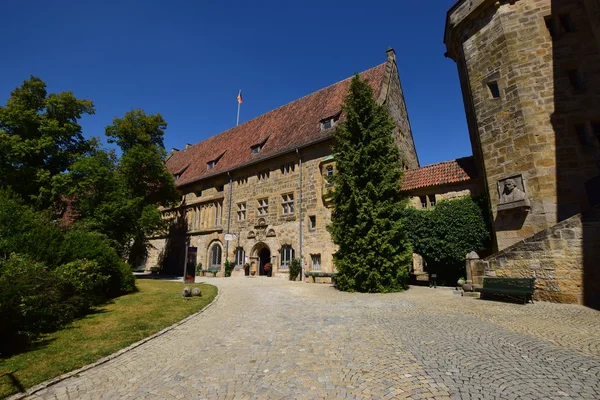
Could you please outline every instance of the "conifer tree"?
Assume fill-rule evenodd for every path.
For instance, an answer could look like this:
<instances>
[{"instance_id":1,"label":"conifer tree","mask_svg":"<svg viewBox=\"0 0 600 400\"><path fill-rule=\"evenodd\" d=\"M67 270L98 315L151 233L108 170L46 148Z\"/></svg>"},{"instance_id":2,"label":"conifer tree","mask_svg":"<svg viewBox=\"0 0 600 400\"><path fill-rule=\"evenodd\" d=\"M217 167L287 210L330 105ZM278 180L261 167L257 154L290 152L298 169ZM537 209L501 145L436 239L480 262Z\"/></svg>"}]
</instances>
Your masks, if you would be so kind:
<instances>
[{"instance_id":1,"label":"conifer tree","mask_svg":"<svg viewBox=\"0 0 600 400\"><path fill-rule=\"evenodd\" d=\"M412 258L412 252L403 223L402 215L407 203L400 195L401 165L400 153L393 140L394 123L383 106L376 102L370 85L355 75L352 79L349 92L344 101L343 111L347 118L334 131L335 144L333 148L336 162L336 173L333 178L334 188L331 194L333 205L332 222L328 228L338 249L334 256L334 261L337 271L336 283L339 290L367 292L392 292L407 288L408 268Z\"/></svg>"}]
</instances>

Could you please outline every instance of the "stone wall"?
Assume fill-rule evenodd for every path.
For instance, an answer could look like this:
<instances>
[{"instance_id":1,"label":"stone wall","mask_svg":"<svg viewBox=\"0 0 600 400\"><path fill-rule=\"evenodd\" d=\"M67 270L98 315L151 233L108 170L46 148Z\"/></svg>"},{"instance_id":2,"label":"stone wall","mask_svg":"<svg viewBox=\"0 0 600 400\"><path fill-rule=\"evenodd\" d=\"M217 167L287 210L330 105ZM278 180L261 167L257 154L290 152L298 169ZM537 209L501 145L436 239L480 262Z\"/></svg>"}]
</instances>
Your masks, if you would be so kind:
<instances>
[{"instance_id":1,"label":"stone wall","mask_svg":"<svg viewBox=\"0 0 600 400\"><path fill-rule=\"evenodd\" d=\"M427 204L426 208L430 207L429 197L427 196L435 195L436 202L443 200L451 200L468 196L476 196L480 195L479 184L479 180L471 180L471 181L456 183L448 185L443 185L412 190L408 192L409 202L410 205L418 209L423 209L422 204L421 197L425 196Z\"/></svg>"},{"instance_id":2,"label":"stone wall","mask_svg":"<svg viewBox=\"0 0 600 400\"><path fill-rule=\"evenodd\" d=\"M584 254L600 261L600 206L586 213L576 215L507 248L483 260L471 262L470 278L475 285L481 285L483 276L498 277L534 277L536 289L535 298L541 300L592 305L591 302L584 302L584 292L594 293L596 303L600 298L600 268L597 262L592 270L586 270L587 266L584 262ZM596 244L588 248L584 245L584 239Z\"/></svg>"},{"instance_id":3,"label":"stone wall","mask_svg":"<svg viewBox=\"0 0 600 400\"><path fill-rule=\"evenodd\" d=\"M600 136L593 135L590 122L600 120L600 81L593 77L600 76L600 55L584 2L564 0L536 0L496 1L479 0L460 2L449 12L445 38L449 56L456 61L462 86L474 155L481 166L491 204L498 249L503 249L584 210L589 208L585 186L586 181L599 174L596 160L600 154ZM503 182L512 177L517 178L519 188L525 192L525 200L514 207L504 207L502 198ZM580 71L585 85L585 90L574 90L569 75L574 69ZM566 14L574 26L574 32L566 32L560 18ZM578 124L586 125L586 139L575 129ZM556 34L551 35L547 24L555 27Z\"/></svg>"}]
</instances>

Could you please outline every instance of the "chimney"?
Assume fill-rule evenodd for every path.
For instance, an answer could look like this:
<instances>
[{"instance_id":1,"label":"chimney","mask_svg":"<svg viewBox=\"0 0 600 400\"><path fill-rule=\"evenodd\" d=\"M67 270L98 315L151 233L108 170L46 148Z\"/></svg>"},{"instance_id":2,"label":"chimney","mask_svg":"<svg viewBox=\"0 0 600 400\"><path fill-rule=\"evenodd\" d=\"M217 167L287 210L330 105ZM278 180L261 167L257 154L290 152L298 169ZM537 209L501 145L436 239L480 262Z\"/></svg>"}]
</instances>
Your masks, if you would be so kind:
<instances>
[{"instance_id":1,"label":"chimney","mask_svg":"<svg viewBox=\"0 0 600 400\"><path fill-rule=\"evenodd\" d=\"M396 54L393 48L391 47L389 47L386 51L387 56L387 60L395 63L396 61Z\"/></svg>"}]
</instances>

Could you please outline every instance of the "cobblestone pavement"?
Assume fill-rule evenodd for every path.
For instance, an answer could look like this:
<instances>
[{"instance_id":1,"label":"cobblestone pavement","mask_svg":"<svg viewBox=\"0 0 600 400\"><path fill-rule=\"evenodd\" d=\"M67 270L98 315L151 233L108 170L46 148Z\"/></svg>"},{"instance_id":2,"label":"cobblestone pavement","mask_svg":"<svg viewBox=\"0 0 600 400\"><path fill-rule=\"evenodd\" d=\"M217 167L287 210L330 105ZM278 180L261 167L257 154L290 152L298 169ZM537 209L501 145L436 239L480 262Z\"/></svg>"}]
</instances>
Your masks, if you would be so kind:
<instances>
[{"instance_id":1,"label":"cobblestone pavement","mask_svg":"<svg viewBox=\"0 0 600 400\"><path fill-rule=\"evenodd\" d=\"M264 399L376 398L439 399L600 399L600 313L580 306L540 303L523 305L459 297L450 290L415 287L406 292L386 295L340 293L327 285L307 284L276 279L239 277L235 278L208 278L205 282L218 285L221 295L215 305L197 317L121 356L35 394L32 398L56 399L143 398L161 399L182 398Z\"/></svg>"}]
</instances>

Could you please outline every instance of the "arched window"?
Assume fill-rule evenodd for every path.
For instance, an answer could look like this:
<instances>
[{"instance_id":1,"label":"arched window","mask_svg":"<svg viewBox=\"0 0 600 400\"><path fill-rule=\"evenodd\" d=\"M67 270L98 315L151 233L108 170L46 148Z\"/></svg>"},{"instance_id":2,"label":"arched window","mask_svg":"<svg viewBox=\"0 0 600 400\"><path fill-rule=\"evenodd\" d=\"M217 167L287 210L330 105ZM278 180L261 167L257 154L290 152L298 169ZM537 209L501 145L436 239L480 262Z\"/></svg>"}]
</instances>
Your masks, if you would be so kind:
<instances>
[{"instance_id":1,"label":"arched window","mask_svg":"<svg viewBox=\"0 0 600 400\"><path fill-rule=\"evenodd\" d=\"M235 264L236 266L240 266L244 265L245 261L245 252L243 248L244 247L237 247L235 253Z\"/></svg>"},{"instance_id":2,"label":"arched window","mask_svg":"<svg viewBox=\"0 0 600 400\"><path fill-rule=\"evenodd\" d=\"M280 269L285 269L289 268L289 263L294 259L295 253L295 252L291 245L285 245L281 247L280 252Z\"/></svg>"},{"instance_id":3,"label":"arched window","mask_svg":"<svg viewBox=\"0 0 600 400\"><path fill-rule=\"evenodd\" d=\"M222 251L221 246L218 242L212 245L212 246L209 253L209 267L212 268L220 268L221 266L221 261Z\"/></svg>"}]
</instances>

